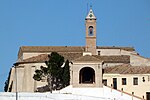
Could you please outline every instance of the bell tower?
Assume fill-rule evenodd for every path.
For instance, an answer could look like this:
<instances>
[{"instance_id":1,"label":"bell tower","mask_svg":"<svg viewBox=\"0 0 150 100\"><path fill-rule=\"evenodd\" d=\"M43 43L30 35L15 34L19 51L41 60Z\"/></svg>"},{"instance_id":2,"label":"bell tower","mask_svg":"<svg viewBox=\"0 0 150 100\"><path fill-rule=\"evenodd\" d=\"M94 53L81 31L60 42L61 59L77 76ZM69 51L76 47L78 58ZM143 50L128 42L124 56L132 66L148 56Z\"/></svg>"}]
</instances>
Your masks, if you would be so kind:
<instances>
[{"instance_id":1,"label":"bell tower","mask_svg":"<svg viewBox=\"0 0 150 100\"><path fill-rule=\"evenodd\" d=\"M96 18L92 10L92 8L90 8L90 10L88 14L85 19L86 33L86 50L87 52L91 52L93 54L91 55L96 55Z\"/></svg>"}]
</instances>

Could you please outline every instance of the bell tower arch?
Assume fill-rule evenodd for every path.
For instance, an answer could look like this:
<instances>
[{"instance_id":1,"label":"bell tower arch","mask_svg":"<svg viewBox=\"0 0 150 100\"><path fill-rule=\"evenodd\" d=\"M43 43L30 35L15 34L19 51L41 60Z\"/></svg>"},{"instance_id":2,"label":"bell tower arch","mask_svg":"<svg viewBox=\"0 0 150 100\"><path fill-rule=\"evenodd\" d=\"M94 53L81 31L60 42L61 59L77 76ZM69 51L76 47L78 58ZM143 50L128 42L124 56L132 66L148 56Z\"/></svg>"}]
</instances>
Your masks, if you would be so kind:
<instances>
[{"instance_id":1,"label":"bell tower arch","mask_svg":"<svg viewBox=\"0 0 150 100\"><path fill-rule=\"evenodd\" d=\"M91 55L96 55L96 18L93 12L92 8L90 8L90 10L88 14L85 19L86 33L86 51L90 52L93 54Z\"/></svg>"}]
</instances>

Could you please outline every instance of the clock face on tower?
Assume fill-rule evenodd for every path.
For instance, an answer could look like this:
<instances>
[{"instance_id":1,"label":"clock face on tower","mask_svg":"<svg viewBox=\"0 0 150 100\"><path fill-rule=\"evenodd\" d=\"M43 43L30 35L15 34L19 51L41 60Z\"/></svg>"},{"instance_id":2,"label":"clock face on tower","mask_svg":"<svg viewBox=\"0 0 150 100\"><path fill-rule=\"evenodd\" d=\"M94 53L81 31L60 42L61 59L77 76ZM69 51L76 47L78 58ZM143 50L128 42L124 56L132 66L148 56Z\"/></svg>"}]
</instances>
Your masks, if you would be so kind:
<instances>
[{"instance_id":1,"label":"clock face on tower","mask_svg":"<svg viewBox=\"0 0 150 100\"><path fill-rule=\"evenodd\" d=\"M93 26L89 26L88 33L89 36L93 36L94 35L93 32Z\"/></svg>"}]
</instances>

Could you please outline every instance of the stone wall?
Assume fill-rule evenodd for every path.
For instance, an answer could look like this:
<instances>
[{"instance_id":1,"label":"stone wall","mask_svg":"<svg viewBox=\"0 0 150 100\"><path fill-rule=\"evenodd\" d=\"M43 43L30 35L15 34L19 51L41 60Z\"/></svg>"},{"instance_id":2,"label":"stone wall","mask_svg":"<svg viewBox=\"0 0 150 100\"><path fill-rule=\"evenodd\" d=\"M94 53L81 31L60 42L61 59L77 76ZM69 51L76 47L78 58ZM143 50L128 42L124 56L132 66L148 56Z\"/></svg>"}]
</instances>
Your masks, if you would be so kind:
<instances>
[{"instance_id":1,"label":"stone wall","mask_svg":"<svg viewBox=\"0 0 150 100\"><path fill-rule=\"evenodd\" d=\"M71 70L72 70L71 73L72 71L71 76L71 82L74 88L75 87L102 87L102 65L99 63L85 63L81 62L83 63L73 63ZM79 83L79 74L81 69L86 67L89 67L93 69L94 69L95 73L95 83L91 84L85 84Z\"/></svg>"},{"instance_id":2,"label":"stone wall","mask_svg":"<svg viewBox=\"0 0 150 100\"><path fill-rule=\"evenodd\" d=\"M45 63L30 63L26 64L21 64L17 66L16 67L16 73L15 70L14 66L12 69L9 85L9 89L12 81L13 82L12 89L11 93L12 92L16 92L16 77L17 79L17 91L20 92L32 92L36 91L37 87L40 87L46 85L47 83L46 81L42 82L43 81L35 81L33 78L33 76L35 72L35 70L40 68L40 66L46 66ZM17 78L16 76L17 74Z\"/></svg>"}]
</instances>

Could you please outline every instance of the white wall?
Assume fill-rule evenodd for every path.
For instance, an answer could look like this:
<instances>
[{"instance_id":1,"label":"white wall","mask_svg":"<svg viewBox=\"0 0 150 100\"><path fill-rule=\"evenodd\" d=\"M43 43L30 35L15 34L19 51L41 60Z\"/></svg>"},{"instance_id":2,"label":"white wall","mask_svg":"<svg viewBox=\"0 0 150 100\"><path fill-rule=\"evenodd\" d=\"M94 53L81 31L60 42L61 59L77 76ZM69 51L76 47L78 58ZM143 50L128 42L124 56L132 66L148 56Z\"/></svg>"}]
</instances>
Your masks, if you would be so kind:
<instances>
[{"instance_id":1,"label":"white wall","mask_svg":"<svg viewBox=\"0 0 150 100\"><path fill-rule=\"evenodd\" d=\"M45 63L31 63L27 64L19 64L21 65L17 66L16 71L17 69L16 73L17 71L17 91L20 92L33 92L35 91L37 87L39 87L47 85L47 84L46 80L45 82L37 81L34 80L33 77L35 73L36 68L37 69L40 69L40 66L46 66ZM15 69L13 66L10 79L10 81L8 89L10 86L11 82L13 82L12 88L12 92L15 92L16 90L16 78Z\"/></svg>"},{"instance_id":2,"label":"white wall","mask_svg":"<svg viewBox=\"0 0 150 100\"><path fill-rule=\"evenodd\" d=\"M98 56L98 51L100 51L100 55L105 56L110 56L115 55L113 56L117 55L115 56L120 55L124 55L137 54L135 51L128 51L120 49L98 49L97 48L96 53Z\"/></svg>"},{"instance_id":3,"label":"white wall","mask_svg":"<svg viewBox=\"0 0 150 100\"><path fill-rule=\"evenodd\" d=\"M121 50L119 49L98 49L96 50L98 55L98 51L100 51L100 55L105 56L120 55L121 55Z\"/></svg>"},{"instance_id":4,"label":"white wall","mask_svg":"<svg viewBox=\"0 0 150 100\"><path fill-rule=\"evenodd\" d=\"M18 96L18 100L112 100L112 99L101 97L96 97L84 96L80 95L66 94L57 94L43 93L19 93ZM16 94L14 93L10 93L4 92L6 93L0 93L0 100L16 100Z\"/></svg>"},{"instance_id":5,"label":"white wall","mask_svg":"<svg viewBox=\"0 0 150 100\"><path fill-rule=\"evenodd\" d=\"M56 93L63 93L68 94L66 93L71 94L82 95L96 97L103 98L107 98L111 100L141 100L141 98L138 98L129 94L115 90L109 87L103 86L103 88L72 88L71 84L70 86L67 87L59 91L53 91Z\"/></svg>"},{"instance_id":6,"label":"white wall","mask_svg":"<svg viewBox=\"0 0 150 100\"><path fill-rule=\"evenodd\" d=\"M49 93L50 92L44 93L29 93L31 92L25 93L18 93L18 100L143 100L140 98L138 98L131 95L125 93L121 93L121 92L110 88L105 86L102 88L72 88L72 86L68 86L68 87L59 91L53 91L53 94ZM1 92L0 95L0 100L16 100L16 93L5 92Z\"/></svg>"},{"instance_id":7,"label":"white wall","mask_svg":"<svg viewBox=\"0 0 150 100\"><path fill-rule=\"evenodd\" d=\"M120 90L123 88L123 91L127 92L131 94L133 92L135 93L133 94L142 98L144 96L145 99L146 97L146 92L150 92L150 74L104 74L103 77L103 79L107 79L107 85L110 86L111 86L112 83L113 85L113 78L117 78L117 89ZM138 78L138 85L133 85L133 78L137 78L136 77ZM126 85L122 85L122 78L126 78ZM143 83L143 76L145 80Z\"/></svg>"}]
</instances>

